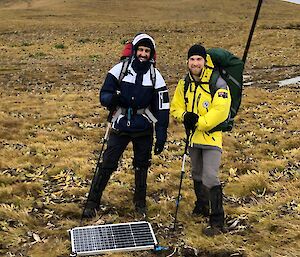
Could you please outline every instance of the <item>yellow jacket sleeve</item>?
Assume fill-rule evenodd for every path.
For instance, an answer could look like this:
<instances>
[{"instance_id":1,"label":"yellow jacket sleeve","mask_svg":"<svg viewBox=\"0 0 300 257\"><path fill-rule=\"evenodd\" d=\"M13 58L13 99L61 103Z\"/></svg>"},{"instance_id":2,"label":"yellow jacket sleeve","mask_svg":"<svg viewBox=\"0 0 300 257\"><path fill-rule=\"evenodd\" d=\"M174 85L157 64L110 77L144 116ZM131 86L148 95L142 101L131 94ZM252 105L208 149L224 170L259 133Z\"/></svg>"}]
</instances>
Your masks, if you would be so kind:
<instances>
[{"instance_id":1,"label":"yellow jacket sleeve","mask_svg":"<svg viewBox=\"0 0 300 257\"><path fill-rule=\"evenodd\" d=\"M208 112L204 115L199 117L197 127L198 130L203 131L209 131L222 122L226 120L229 114L231 102L231 99L229 90L225 89L218 89L215 94L212 101L212 105Z\"/></svg>"},{"instance_id":2,"label":"yellow jacket sleeve","mask_svg":"<svg viewBox=\"0 0 300 257\"><path fill-rule=\"evenodd\" d=\"M175 90L175 92L173 98L171 102L171 106L170 110L171 116L172 116L177 120L181 122L183 122L183 117L186 111L186 109L184 97L184 80L180 79L182 80L179 80L178 84Z\"/></svg>"}]
</instances>

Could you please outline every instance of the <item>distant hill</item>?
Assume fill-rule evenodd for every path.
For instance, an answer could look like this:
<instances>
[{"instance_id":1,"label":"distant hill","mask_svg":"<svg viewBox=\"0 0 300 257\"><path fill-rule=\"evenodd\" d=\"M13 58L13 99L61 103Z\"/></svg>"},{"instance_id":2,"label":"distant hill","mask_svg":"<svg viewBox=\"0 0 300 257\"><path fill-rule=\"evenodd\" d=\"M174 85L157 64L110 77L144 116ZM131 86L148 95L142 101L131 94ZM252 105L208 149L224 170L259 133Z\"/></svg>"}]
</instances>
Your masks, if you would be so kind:
<instances>
[{"instance_id":1,"label":"distant hill","mask_svg":"<svg viewBox=\"0 0 300 257\"><path fill-rule=\"evenodd\" d=\"M189 0L137 1L139 0L84 0L80 1L64 0L0 0L0 10L19 10L49 12L53 12L56 14L65 13L83 16L85 13L87 17L96 17L105 20L113 21L111 20L130 19L151 21L168 20L201 20L206 21L208 20L212 22L217 21L235 21L252 15L258 1L248 0L241 1L219 0L213 0L209 1L201 0L197 1ZM297 10L291 7L291 3L275 0L264 1L264 11L272 15L279 13L290 12L291 16L279 17L283 20L290 19L293 15L297 16Z\"/></svg>"}]
</instances>

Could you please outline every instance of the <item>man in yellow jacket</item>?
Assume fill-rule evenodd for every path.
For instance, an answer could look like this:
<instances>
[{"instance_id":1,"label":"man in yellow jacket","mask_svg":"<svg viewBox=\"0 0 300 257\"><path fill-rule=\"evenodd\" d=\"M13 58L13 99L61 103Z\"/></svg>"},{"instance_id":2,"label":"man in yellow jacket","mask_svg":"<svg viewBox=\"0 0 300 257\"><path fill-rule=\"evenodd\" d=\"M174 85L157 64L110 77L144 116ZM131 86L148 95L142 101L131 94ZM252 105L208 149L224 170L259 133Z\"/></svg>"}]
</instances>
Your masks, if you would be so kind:
<instances>
[{"instance_id":1,"label":"man in yellow jacket","mask_svg":"<svg viewBox=\"0 0 300 257\"><path fill-rule=\"evenodd\" d=\"M178 82L171 105L171 115L177 120L183 123L189 139L189 154L191 158L192 170L192 176L194 183L194 188L197 200L193 212L195 214L209 217L209 226L204 229L203 233L208 236L212 236L224 232L224 217L222 188L218 177L218 173L221 161L222 147L222 131L216 131L212 132L216 126L227 119L230 110L231 100L229 89L225 81L220 75L214 85L210 85L211 77L213 72L214 66L210 56L206 52L205 48L201 45L196 44L189 49L188 54L187 64L189 71L185 80L182 79Z\"/></svg>"}]
</instances>

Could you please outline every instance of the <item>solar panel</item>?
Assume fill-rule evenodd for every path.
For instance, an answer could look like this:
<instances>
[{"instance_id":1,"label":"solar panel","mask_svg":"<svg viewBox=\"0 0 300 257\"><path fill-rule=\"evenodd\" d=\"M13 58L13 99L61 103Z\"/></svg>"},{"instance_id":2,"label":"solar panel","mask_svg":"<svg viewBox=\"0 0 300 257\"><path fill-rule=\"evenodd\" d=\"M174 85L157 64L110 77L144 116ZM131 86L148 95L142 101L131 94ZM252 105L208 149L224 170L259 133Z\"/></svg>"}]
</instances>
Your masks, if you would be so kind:
<instances>
[{"instance_id":1,"label":"solar panel","mask_svg":"<svg viewBox=\"0 0 300 257\"><path fill-rule=\"evenodd\" d=\"M69 231L71 239L72 252L72 256L96 255L97 254L112 252L146 250L153 249L158 244L150 223L144 221L138 222L124 223L104 225L95 226L77 227L70 230Z\"/></svg>"}]
</instances>

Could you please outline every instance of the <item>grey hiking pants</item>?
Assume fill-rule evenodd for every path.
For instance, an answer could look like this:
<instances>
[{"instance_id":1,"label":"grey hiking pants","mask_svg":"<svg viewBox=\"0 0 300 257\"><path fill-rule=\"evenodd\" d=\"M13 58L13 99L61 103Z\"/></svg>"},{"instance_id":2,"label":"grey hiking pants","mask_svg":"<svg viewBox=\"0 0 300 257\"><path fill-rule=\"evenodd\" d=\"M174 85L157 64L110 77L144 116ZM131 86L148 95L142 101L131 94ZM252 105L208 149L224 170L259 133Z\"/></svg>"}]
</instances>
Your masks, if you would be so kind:
<instances>
[{"instance_id":1,"label":"grey hiking pants","mask_svg":"<svg viewBox=\"0 0 300 257\"><path fill-rule=\"evenodd\" d=\"M216 149L202 149L193 147L189 147L189 154L191 159L192 173L192 179L199 182L202 181L203 185L209 189L215 186L220 185L220 181L218 177L218 173L221 161L221 151Z\"/></svg>"}]
</instances>

